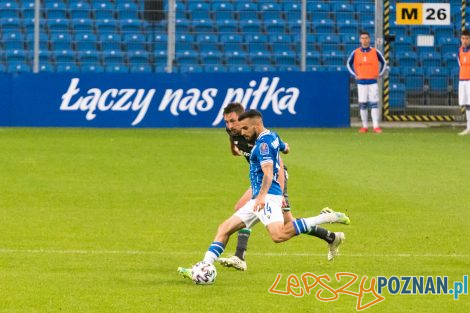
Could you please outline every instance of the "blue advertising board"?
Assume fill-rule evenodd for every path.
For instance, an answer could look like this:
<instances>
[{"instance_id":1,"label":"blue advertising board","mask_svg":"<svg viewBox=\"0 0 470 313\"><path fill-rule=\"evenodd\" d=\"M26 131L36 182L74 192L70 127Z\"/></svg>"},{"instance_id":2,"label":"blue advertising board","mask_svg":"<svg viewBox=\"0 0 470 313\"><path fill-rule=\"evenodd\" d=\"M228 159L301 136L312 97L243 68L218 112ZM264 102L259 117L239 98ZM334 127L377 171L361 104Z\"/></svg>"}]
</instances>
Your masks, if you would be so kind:
<instances>
[{"instance_id":1,"label":"blue advertising board","mask_svg":"<svg viewBox=\"0 0 470 313\"><path fill-rule=\"evenodd\" d=\"M232 102L240 102L247 108L257 109L262 112L267 125L271 127L349 127L349 75L345 72L289 72L285 73L204 73L182 74L124 74L48 73L32 74L28 73L0 75L0 126L96 127L219 127L224 125L222 113L225 106Z\"/></svg>"}]
</instances>

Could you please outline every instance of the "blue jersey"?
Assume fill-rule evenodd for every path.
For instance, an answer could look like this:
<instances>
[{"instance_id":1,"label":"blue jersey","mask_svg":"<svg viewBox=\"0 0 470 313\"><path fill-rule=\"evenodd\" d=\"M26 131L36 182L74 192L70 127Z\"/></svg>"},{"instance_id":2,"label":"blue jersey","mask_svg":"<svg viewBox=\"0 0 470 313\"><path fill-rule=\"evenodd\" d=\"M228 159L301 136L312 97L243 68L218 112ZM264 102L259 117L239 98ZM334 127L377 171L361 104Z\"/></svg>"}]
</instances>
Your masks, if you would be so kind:
<instances>
[{"instance_id":1,"label":"blue jersey","mask_svg":"<svg viewBox=\"0 0 470 313\"><path fill-rule=\"evenodd\" d=\"M273 179L268 194L277 195L283 195L278 179L278 171L280 167L279 156L279 151L285 151L286 147L277 134L268 130L266 130L259 135L251 152L250 161L250 177L253 199L259 194L264 174L261 166L266 163L273 163Z\"/></svg>"}]
</instances>

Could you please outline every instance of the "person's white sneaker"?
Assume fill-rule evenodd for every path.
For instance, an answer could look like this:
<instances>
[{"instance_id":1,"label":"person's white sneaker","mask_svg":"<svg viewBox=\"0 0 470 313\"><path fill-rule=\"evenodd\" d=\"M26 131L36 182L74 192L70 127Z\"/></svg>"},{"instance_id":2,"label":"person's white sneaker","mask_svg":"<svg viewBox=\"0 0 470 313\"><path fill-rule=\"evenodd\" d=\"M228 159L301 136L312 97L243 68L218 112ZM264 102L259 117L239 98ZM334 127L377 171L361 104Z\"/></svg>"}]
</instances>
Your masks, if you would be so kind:
<instances>
[{"instance_id":1,"label":"person's white sneaker","mask_svg":"<svg viewBox=\"0 0 470 313\"><path fill-rule=\"evenodd\" d=\"M460 135L462 135L460 136L465 135L470 135L470 129L466 129L461 132L457 134Z\"/></svg>"},{"instance_id":2,"label":"person's white sneaker","mask_svg":"<svg viewBox=\"0 0 470 313\"><path fill-rule=\"evenodd\" d=\"M219 258L218 261L221 265L228 267L232 267L236 269L241 271L245 271L247 270L247 266L246 261L240 259L240 258L236 256L232 256L228 258Z\"/></svg>"},{"instance_id":3,"label":"person's white sneaker","mask_svg":"<svg viewBox=\"0 0 470 313\"><path fill-rule=\"evenodd\" d=\"M335 232L335 239L333 243L329 244L328 245L329 250L328 253L328 261L330 261L334 259L338 254L339 256L339 247L341 244L345 239L345 234L342 232Z\"/></svg>"}]
</instances>

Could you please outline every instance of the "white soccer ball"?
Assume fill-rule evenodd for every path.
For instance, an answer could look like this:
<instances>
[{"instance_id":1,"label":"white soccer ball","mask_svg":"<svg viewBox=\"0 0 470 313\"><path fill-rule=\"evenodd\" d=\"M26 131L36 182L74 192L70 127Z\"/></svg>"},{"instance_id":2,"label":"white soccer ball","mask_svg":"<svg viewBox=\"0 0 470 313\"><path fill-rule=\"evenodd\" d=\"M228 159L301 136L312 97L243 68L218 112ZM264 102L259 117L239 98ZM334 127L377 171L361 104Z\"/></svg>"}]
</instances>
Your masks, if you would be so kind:
<instances>
[{"instance_id":1,"label":"white soccer ball","mask_svg":"<svg viewBox=\"0 0 470 313\"><path fill-rule=\"evenodd\" d=\"M192 279L194 283L202 285L206 285L213 284L215 281L217 274L217 273L216 269L214 265L206 262L205 261L201 261L196 264L192 267Z\"/></svg>"}]
</instances>

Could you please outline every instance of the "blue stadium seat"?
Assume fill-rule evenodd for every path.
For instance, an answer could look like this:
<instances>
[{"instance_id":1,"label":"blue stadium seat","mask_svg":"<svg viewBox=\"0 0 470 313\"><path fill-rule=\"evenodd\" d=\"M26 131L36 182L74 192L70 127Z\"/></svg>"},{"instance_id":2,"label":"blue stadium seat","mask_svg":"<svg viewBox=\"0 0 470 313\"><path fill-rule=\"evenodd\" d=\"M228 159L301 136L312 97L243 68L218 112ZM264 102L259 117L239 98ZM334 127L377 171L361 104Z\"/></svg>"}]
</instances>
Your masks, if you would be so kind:
<instances>
[{"instance_id":1,"label":"blue stadium seat","mask_svg":"<svg viewBox=\"0 0 470 313\"><path fill-rule=\"evenodd\" d=\"M116 50L113 50L109 51L103 51L103 64L106 65L112 65L114 64L121 65L126 63L125 56L125 54L121 51Z\"/></svg>"},{"instance_id":2,"label":"blue stadium seat","mask_svg":"<svg viewBox=\"0 0 470 313\"><path fill-rule=\"evenodd\" d=\"M251 66L247 65L238 64L236 65L229 65L228 67L228 71L231 72L248 72L252 71L252 70Z\"/></svg>"},{"instance_id":3,"label":"blue stadium seat","mask_svg":"<svg viewBox=\"0 0 470 313\"><path fill-rule=\"evenodd\" d=\"M179 50L175 52L176 58L176 60L177 64L182 65L182 64L191 65L199 64L199 56L197 52L193 50Z\"/></svg>"},{"instance_id":4,"label":"blue stadium seat","mask_svg":"<svg viewBox=\"0 0 470 313\"><path fill-rule=\"evenodd\" d=\"M258 4L253 2L235 2L235 14L240 21L254 20L257 21L258 19Z\"/></svg>"},{"instance_id":5,"label":"blue stadium seat","mask_svg":"<svg viewBox=\"0 0 470 313\"><path fill-rule=\"evenodd\" d=\"M443 56L443 62L444 62L446 66L457 66L458 64L458 58L457 60L458 55L457 52L445 53Z\"/></svg>"},{"instance_id":6,"label":"blue stadium seat","mask_svg":"<svg viewBox=\"0 0 470 313\"><path fill-rule=\"evenodd\" d=\"M395 83L391 83L390 86L389 104L391 108L401 108L405 107L406 101L406 92L405 94L406 89L404 84Z\"/></svg>"},{"instance_id":7,"label":"blue stadium seat","mask_svg":"<svg viewBox=\"0 0 470 313\"><path fill-rule=\"evenodd\" d=\"M148 64L150 59L150 55L149 52L140 50L130 50L127 54L129 64L134 65Z\"/></svg>"},{"instance_id":8,"label":"blue stadium seat","mask_svg":"<svg viewBox=\"0 0 470 313\"><path fill-rule=\"evenodd\" d=\"M101 53L94 50L90 50L86 51L78 51L77 54L77 58L81 66L86 65L97 64L101 64Z\"/></svg>"},{"instance_id":9,"label":"blue stadium seat","mask_svg":"<svg viewBox=\"0 0 470 313\"><path fill-rule=\"evenodd\" d=\"M195 39L194 41L194 36L189 34L182 33L176 35L175 42L176 50L192 50L194 45Z\"/></svg>"},{"instance_id":10,"label":"blue stadium seat","mask_svg":"<svg viewBox=\"0 0 470 313\"><path fill-rule=\"evenodd\" d=\"M257 72L272 72L277 71L277 68L271 65L254 65L253 68L254 71Z\"/></svg>"},{"instance_id":11,"label":"blue stadium seat","mask_svg":"<svg viewBox=\"0 0 470 313\"><path fill-rule=\"evenodd\" d=\"M137 73L152 73L153 71L152 66L148 64L141 64L139 65L131 65L130 68L130 72Z\"/></svg>"},{"instance_id":12,"label":"blue stadium seat","mask_svg":"<svg viewBox=\"0 0 470 313\"><path fill-rule=\"evenodd\" d=\"M104 72L104 68L102 65L92 64L85 64L80 67L82 72L95 73L100 73Z\"/></svg>"},{"instance_id":13,"label":"blue stadium seat","mask_svg":"<svg viewBox=\"0 0 470 313\"><path fill-rule=\"evenodd\" d=\"M344 58L342 57L343 56L330 54L331 55L323 55L322 60L323 58L323 65L328 66L344 66L345 62Z\"/></svg>"},{"instance_id":14,"label":"blue stadium seat","mask_svg":"<svg viewBox=\"0 0 470 313\"><path fill-rule=\"evenodd\" d=\"M21 49L16 49L18 50L6 50L5 53L5 59L7 64L13 64L24 63L29 64L30 59L30 55L26 51Z\"/></svg>"},{"instance_id":15,"label":"blue stadium seat","mask_svg":"<svg viewBox=\"0 0 470 313\"><path fill-rule=\"evenodd\" d=\"M35 12L35 2L32 0L28 0L30 1L21 1L22 4L20 9L21 15L23 18L24 19L30 19L34 18Z\"/></svg>"},{"instance_id":16,"label":"blue stadium seat","mask_svg":"<svg viewBox=\"0 0 470 313\"><path fill-rule=\"evenodd\" d=\"M441 66L441 57L439 53L435 52L423 52L419 54L420 58L421 64L423 67L436 67Z\"/></svg>"},{"instance_id":17,"label":"blue stadium seat","mask_svg":"<svg viewBox=\"0 0 470 313\"><path fill-rule=\"evenodd\" d=\"M338 33L343 34L349 34L354 35L358 33L358 22L352 19L343 19L341 20L337 20Z\"/></svg>"},{"instance_id":18,"label":"blue stadium seat","mask_svg":"<svg viewBox=\"0 0 470 313\"><path fill-rule=\"evenodd\" d=\"M290 21L295 21L299 19L301 19L301 5L300 3L292 2L287 2L283 4L282 11L285 17L285 20L289 22ZM274 9L273 13L277 11L277 12L281 11L281 8L277 8L275 9ZM274 15L273 18L275 18Z\"/></svg>"},{"instance_id":19,"label":"blue stadium seat","mask_svg":"<svg viewBox=\"0 0 470 313\"><path fill-rule=\"evenodd\" d=\"M335 32L335 24L333 20L329 19L321 19L323 20L313 21L313 27L315 31L319 34L330 34Z\"/></svg>"},{"instance_id":20,"label":"blue stadium seat","mask_svg":"<svg viewBox=\"0 0 470 313\"><path fill-rule=\"evenodd\" d=\"M142 32L143 28L143 23L141 20L137 19L124 19L126 20L121 20L120 26L121 32L125 34L128 33L135 33Z\"/></svg>"},{"instance_id":21,"label":"blue stadium seat","mask_svg":"<svg viewBox=\"0 0 470 313\"><path fill-rule=\"evenodd\" d=\"M300 67L296 65L282 65L282 64L277 67L278 69L278 71L285 72L296 72L300 71Z\"/></svg>"},{"instance_id":22,"label":"blue stadium seat","mask_svg":"<svg viewBox=\"0 0 470 313\"><path fill-rule=\"evenodd\" d=\"M13 63L7 65L7 71L10 72L32 72L32 69L30 65L25 63Z\"/></svg>"},{"instance_id":23,"label":"blue stadium seat","mask_svg":"<svg viewBox=\"0 0 470 313\"><path fill-rule=\"evenodd\" d=\"M94 33L94 24L92 20L90 19L78 19L76 20L72 20L71 25L72 23L72 28L75 33L81 33L79 32L88 33Z\"/></svg>"},{"instance_id":24,"label":"blue stadium seat","mask_svg":"<svg viewBox=\"0 0 470 313\"><path fill-rule=\"evenodd\" d=\"M299 64L296 53L290 50L286 50L284 51L279 51L274 54L273 55L273 62L275 65L282 66L280 65L287 66L294 66Z\"/></svg>"},{"instance_id":25,"label":"blue stadium seat","mask_svg":"<svg viewBox=\"0 0 470 313\"><path fill-rule=\"evenodd\" d=\"M57 50L52 52L53 57L56 63L56 65L62 65L75 63L76 59L76 57L75 53L71 50L67 49L62 49L64 50Z\"/></svg>"},{"instance_id":26,"label":"blue stadium seat","mask_svg":"<svg viewBox=\"0 0 470 313\"><path fill-rule=\"evenodd\" d=\"M205 72L209 72L213 73L218 72L226 72L227 70L226 66L222 65L212 64L208 64L203 66L203 71Z\"/></svg>"},{"instance_id":27,"label":"blue stadium seat","mask_svg":"<svg viewBox=\"0 0 470 313\"><path fill-rule=\"evenodd\" d=\"M233 20L233 14L234 8L232 3L223 1L216 1L212 2L212 11L214 15L215 20L218 21L229 20Z\"/></svg>"},{"instance_id":28,"label":"blue stadium seat","mask_svg":"<svg viewBox=\"0 0 470 313\"><path fill-rule=\"evenodd\" d=\"M55 66L53 64L47 63L41 63L39 66L39 72L55 72L56 70Z\"/></svg>"},{"instance_id":29,"label":"blue stadium seat","mask_svg":"<svg viewBox=\"0 0 470 313\"><path fill-rule=\"evenodd\" d=\"M226 64L230 66L234 65L238 66L239 65L245 65L248 63L246 53L243 51L237 51L233 50L235 51L225 51L225 56Z\"/></svg>"},{"instance_id":30,"label":"blue stadium seat","mask_svg":"<svg viewBox=\"0 0 470 313\"><path fill-rule=\"evenodd\" d=\"M439 47L442 54L451 53L457 52L459 47L459 41L457 38L449 37L442 37L437 40L437 42Z\"/></svg>"},{"instance_id":31,"label":"blue stadium seat","mask_svg":"<svg viewBox=\"0 0 470 313\"><path fill-rule=\"evenodd\" d=\"M125 43L125 46L126 50L131 51L138 50L143 51L147 50L146 43L146 37L144 34L138 33L136 34L127 34L123 35L123 43Z\"/></svg>"},{"instance_id":32,"label":"blue stadium seat","mask_svg":"<svg viewBox=\"0 0 470 313\"><path fill-rule=\"evenodd\" d=\"M436 38L438 42L440 38L455 38L453 25L449 26L437 26L434 30L434 34L436 37Z\"/></svg>"},{"instance_id":33,"label":"blue stadium seat","mask_svg":"<svg viewBox=\"0 0 470 313\"><path fill-rule=\"evenodd\" d=\"M112 73L128 73L130 70L128 66L124 64L108 64L110 65L105 65L105 72Z\"/></svg>"},{"instance_id":34,"label":"blue stadium seat","mask_svg":"<svg viewBox=\"0 0 470 313\"><path fill-rule=\"evenodd\" d=\"M267 35L257 34L249 34L245 36L245 40L246 50L253 53L259 51L267 52L268 48L268 39Z\"/></svg>"},{"instance_id":35,"label":"blue stadium seat","mask_svg":"<svg viewBox=\"0 0 470 313\"><path fill-rule=\"evenodd\" d=\"M0 2L0 18L18 18L19 16L20 8L17 2L13 0L14 1L4 1Z\"/></svg>"},{"instance_id":36,"label":"blue stadium seat","mask_svg":"<svg viewBox=\"0 0 470 313\"><path fill-rule=\"evenodd\" d=\"M6 18L0 19L0 29L1 29L3 33L10 32L14 32L18 33L22 32L22 20L23 19L10 17L11 18Z\"/></svg>"},{"instance_id":37,"label":"blue stadium seat","mask_svg":"<svg viewBox=\"0 0 470 313\"><path fill-rule=\"evenodd\" d=\"M117 21L113 19L106 19L102 20L96 20L95 24L97 31L98 35L109 34L117 34L120 32L119 27L119 21Z\"/></svg>"},{"instance_id":38,"label":"blue stadium seat","mask_svg":"<svg viewBox=\"0 0 470 313\"><path fill-rule=\"evenodd\" d=\"M165 50L155 50L153 56L154 54L154 63L158 65L166 65L167 63L168 56L167 55L167 51Z\"/></svg>"},{"instance_id":39,"label":"blue stadium seat","mask_svg":"<svg viewBox=\"0 0 470 313\"><path fill-rule=\"evenodd\" d=\"M118 2L116 3L116 7L117 17L120 19L138 19L139 17L139 9L136 3L129 1L130 2L125 1L127 2ZM132 67L131 66L131 71L133 71Z\"/></svg>"},{"instance_id":40,"label":"blue stadium seat","mask_svg":"<svg viewBox=\"0 0 470 313\"><path fill-rule=\"evenodd\" d=\"M203 70L202 66L198 65L187 64L183 64L178 66L178 71L181 73L198 73L203 72Z\"/></svg>"},{"instance_id":41,"label":"blue stadium seat","mask_svg":"<svg viewBox=\"0 0 470 313\"><path fill-rule=\"evenodd\" d=\"M239 22L239 24L241 32L246 33L244 34L261 33L262 31L262 27L259 21L260 20L244 20Z\"/></svg>"},{"instance_id":42,"label":"blue stadium seat","mask_svg":"<svg viewBox=\"0 0 470 313\"><path fill-rule=\"evenodd\" d=\"M121 50L122 41L120 35L113 33L106 33L108 34L104 34L100 35L100 40L101 50L105 51L116 50Z\"/></svg>"},{"instance_id":43,"label":"blue stadium seat","mask_svg":"<svg viewBox=\"0 0 470 313\"><path fill-rule=\"evenodd\" d=\"M115 18L114 13L114 3L106 1L92 1L92 9L94 17L98 20L108 19L112 19Z\"/></svg>"},{"instance_id":44,"label":"blue stadium seat","mask_svg":"<svg viewBox=\"0 0 470 313\"><path fill-rule=\"evenodd\" d=\"M67 32L62 32L64 33L56 32L58 33L54 33L50 36L51 40L51 49L59 51L64 50L71 50L72 48L72 44L73 40L71 35Z\"/></svg>"},{"instance_id":45,"label":"blue stadium seat","mask_svg":"<svg viewBox=\"0 0 470 313\"><path fill-rule=\"evenodd\" d=\"M83 18L85 19L90 18L91 7L90 6L88 2L84 1L78 1L76 2L74 1L69 4L69 13L71 18L74 19L79 19Z\"/></svg>"},{"instance_id":46,"label":"blue stadium seat","mask_svg":"<svg viewBox=\"0 0 470 313\"><path fill-rule=\"evenodd\" d=\"M214 34L201 34L196 36L195 44L198 50L201 51L215 51L219 50L218 36Z\"/></svg>"},{"instance_id":47,"label":"blue stadium seat","mask_svg":"<svg viewBox=\"0 0 470 313\"><path fill-rule=\"evenodd\" d=\"M259 15L260 15L260 19L265 20L279 19L283 17L282 16L283 9L281 5L277 3L262 3L258 5L260 10ZM292 7L290 11L283 11L287 14L287 12L291 13L293 14L298 12ZM290 3L289 4L285 4L285 5L289 5Z\"/></svg>"},{"instance_id":48,"label":"blue stadium seat","mask_svg":"<svg viewBox=\"0 0 470 313\"><path fill-rule=\"evenodd\" d=\"M187 19L176 19L175 24L175 29L176 33L185 34L192 33L191 21Z\"/></svg>"},{"instance_id":49,"label":"blue stadium seat","mask_svg":"<svg viewBox=\"0 0 470 313\"><path fill-rule=\"evenodd\" d=\"M190 16L193 20L210 20L211 18L209 12L210 14L210 4L203 2L189 2L188 5L188 9Z\"/></svg>"},{"instance_id":50,"label":"blue stadium seat","mask_svg":"<svg viewBox=\"0 0 470 313\"><path fill-rule=\"evenodd\" d=\"M417 66L418 56L415 52L405 52L399 51L401 52L397 52L396 56L397 56L399 66L404 67L413 67Z\"/></svg>"},{"instance_id":51,"label":"blue stadium seat","mask_svg":"<svg viewBox=\"0 0 470 313\"><path fill-rule=\"evenodd\" d=\"M98 40L96 35L92 32L87 33L83 32L84 33L79 33L75 34L74 38L75 46L75 50L80 51L85 51L90 50L92 51L97 50L97 44Z\"/></svg>"},{"instance_id":52,"label":"blue stadium seat","mask_svg":"<svg viewBox=\"0 0 470 313\"><path fill-rule=\"evenodd\" d=\"M3 34L2 38L4 49L9 50L20 50L25 49L25 39L24 35L20 32L9 32Z\"/></svg>"},{"instance_id":53,"label":"blue stadium seat","mask_svg":"<svg viewBox=\"0 0 470 313\"><path fill-rule=\"evenodd\" d=\"M163 48L167 49L168 37L166 34L151 33L147 35L147 43L150 47L151 50L154 50L157 48L159 49ZM153 45L153 49L152 48Z\"/></svg>"},{"instance_id":54,"label":"blue stadium seat","mask_svg":"<svg viewBox=\"0 0 470 313\"><path fill-rule=\"evenodd\" d=\"M321 63L321 56L320 52L316 51L307 51L306 59L307 65L320 65Z\"/></svg>"},{"instance_id":55,"label":"blue stadium seat","mask_svg":"<svg viewBox=\"0 0 470 313\"><path fill-rule=\"evenodd\" d=\"M218 20L215 22L215 26L219 34L230 34L237 33L238 31L238 22L235 21L231 19L226 19L224 20Z\"/></svg>"},{"instance_id":56,"label":"blue stadium seat","mask_svg":"<svg viewBox=\"0 0 470 313\"><path fill-rule=\"evenodd\" d=\"M0 73L5 72L7 72L7 68L4 64L0 63Z\"/></svg>"},{"instance_id":57,"label":"blue stadium seat","mask_svg":"<svg viewBox=\"0 0 470 313\"><path fill-rule=\"evenodd\" d=\"M45 6L46 18L51 19L66 19L67 17L67 8L64 2L60 1L55 1L49 2L49 1L45 3ZM1 12L1 7L0 10Z\"/></svg>"},{"instance_id":58,"label":"blue stadium seat","mask_svg":"<svg viewBox=\"0 0 470 313\"><path fill-rule=\"evenodd\" d=\"M61 33L68 32L70 29L70 23L69 19L55 19L51 20L47 20L46 22L47 28L49 32L51 35L55 33Z\"/></svg>"},{"instance_id":59,"label":"blue stadium seat","mask_svg":"<svg viewBox=\"0 0 470 313\"><path fill-rule=\"evenodd\" d=\"M80 71L78 67L74 64L61 64L56 66L56 71L58 72L62 72L75 73Z\"/></svg>"},{"instance_id":60,"label":"blue stadium seat","mask_svg":"<svg viewBox=\"0 0 470 313\"><path fill-rule=\"evenodd\" d=\"M272 59L271 61L272 56L270 52L268 51L259 51L255 52L250 52L249 54L249 58L251 65L268 65L272 64Z\"/></svg>"},{"instance_id":61,"label":"blue stadium seat","mask_svg":"<svg viewBox=\"0 0 470 313\"><path fill-rule=\"evenodd\" d=\"M223 53L217 50L209 51L209 50L200 53L201 63L204 64L211 64L222 65L223 63Z\"/></svg>"},{"instance_id":62,"label":"blue stadium seat","mask_svg":"<svg viewBox=\"0 0 470 313\"><path fill-rule=\"evenodd\" d=\"M213 33L214 31L214 24L212 20L213 19L194 19L191 23L192 28L192 32L197 33Z\"/></svg>"},{"instance_id":63,"label":"blue stadium seat","mask_svg":"<svg viewBox=\"0 0 470 313\"><path fill-rule=\"evenodd\" d=\"M265 32L269 34L284 33L285 33L286 29L286 23L281 19L273 19L269 20L265 20L264 25Z\"/></svg>"},{"instance_id":64,"label":"blue stadium seat","mask_svg":"<svg viewBox=\"0 0 470 313\"><path fill-rule=\"evenodd\" d=\"M413 25L411 26L410 27L410 33L412 36L421 35L431 35L431 27L429 26L417 26Z\"/></svg>"}]
</instances>

